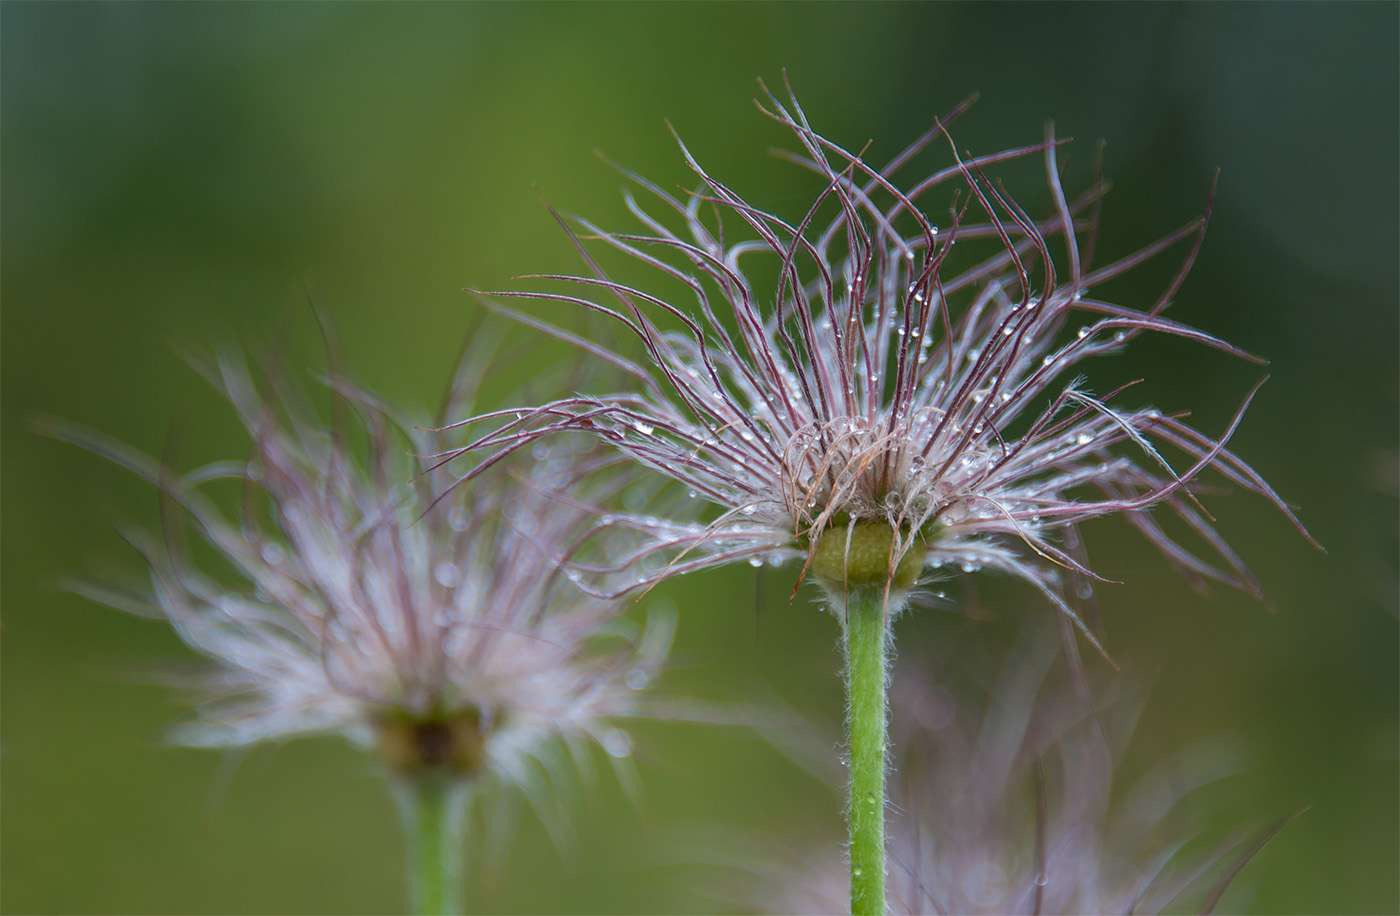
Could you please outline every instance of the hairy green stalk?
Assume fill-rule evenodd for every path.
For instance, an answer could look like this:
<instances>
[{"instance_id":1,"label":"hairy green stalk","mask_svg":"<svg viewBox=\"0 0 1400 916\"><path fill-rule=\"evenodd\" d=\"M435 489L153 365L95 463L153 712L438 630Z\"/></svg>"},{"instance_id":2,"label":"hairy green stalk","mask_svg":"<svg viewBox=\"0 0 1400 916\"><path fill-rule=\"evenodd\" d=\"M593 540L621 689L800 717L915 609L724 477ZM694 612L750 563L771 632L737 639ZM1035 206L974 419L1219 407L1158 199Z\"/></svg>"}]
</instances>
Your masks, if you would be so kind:
<instances>
[{"instance_id":1,"label":"hairy green stalk","mask_svg":"<svg viewBox=\"0 0 1400 916\"><path fill-rule=\"evenodd\" d=\"M849 713L849 836L851 879L851 911L854 916L884 916L886 909L885 882L885 780L888 719L888 648L889 630L883 589L861 588L847 594L845 622L846 673Z\"/></svg>"},{"instance_id":2,"label":"hairy green stalk","mask_svg":"<svg viewBox=\"0 0 1400 916\"><path fill-rule=\"evenodd\" d=\"M848 709L849 787L848 827L851 874L851 911L854 916L886 916L885 778L888 738L888 667L892 642L889 623L902 608L908 589L914 585L923 566L923 552L911 541L924 535L893 529L885 519L849 519L829 529L812 546L808 570L836 608L843 608Z\"/></svg>"},{"instance_id":3,"label":"hairy green stalk","mask_svg":"<svg viewBox=\"0 0 1400 916\"><path fill-rule=\"evenodd\" d=\"M408 884L411 912L420 916L448 916L462 913L461 895L466 782L441 768L425 768L397 775L393 781L394 794L399 805L408 848Z\"/></svg>"}]
</instances>

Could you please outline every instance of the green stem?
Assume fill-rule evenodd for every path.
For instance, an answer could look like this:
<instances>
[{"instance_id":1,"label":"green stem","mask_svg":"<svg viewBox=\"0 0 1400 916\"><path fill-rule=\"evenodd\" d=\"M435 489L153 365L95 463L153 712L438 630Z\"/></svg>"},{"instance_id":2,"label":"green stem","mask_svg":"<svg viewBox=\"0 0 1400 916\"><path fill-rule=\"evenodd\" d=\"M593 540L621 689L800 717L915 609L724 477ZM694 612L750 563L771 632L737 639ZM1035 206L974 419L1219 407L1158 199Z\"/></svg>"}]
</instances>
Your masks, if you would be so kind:
<instances>
[{"instance_id":1,"label":"green stem","mask_svg":"<svg viewBox=\"0 0 1400 916\"><path fill-rule=\"evenodd\" d=\"M394 794L399 804L408 849L408 883L411 912L420 916L449 916L462 913L461 893L466 782L438 769L424 769L393 777Z\"/></svg>"},{"instance_id":2,"label":"green stem","mask_svg":"<svg viewBox=\"0 0 1400 916\"><path fill-rule=\"evenodd\" d=\"M888 626L883 589L862 588L847 595L845 628L849 717L850 788L849 805L849 828L851 879L851 911L854 916L885 916L885 781L888 716Z\"/></svg>"}]
</instances>

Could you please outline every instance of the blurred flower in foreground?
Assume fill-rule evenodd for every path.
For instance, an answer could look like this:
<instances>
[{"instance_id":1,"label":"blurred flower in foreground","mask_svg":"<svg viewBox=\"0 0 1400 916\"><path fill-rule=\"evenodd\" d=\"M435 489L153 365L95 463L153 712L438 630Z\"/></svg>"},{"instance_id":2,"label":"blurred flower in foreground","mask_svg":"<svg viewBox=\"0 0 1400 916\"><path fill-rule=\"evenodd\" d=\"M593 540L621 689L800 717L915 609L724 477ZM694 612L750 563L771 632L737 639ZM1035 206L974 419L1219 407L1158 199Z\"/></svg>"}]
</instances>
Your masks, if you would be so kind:
<instances>
[{"instance_id":1,"label":"blurred flower in foreground","mask_svg":"<svg viewBox=\"0 0 1400 916\"><path fill-rule=\"evenodd\" d=\"M1059 686L1050 670L1057 648L1044 630L1008 655L998 674L988 671L981 689L940 682L950 668L972 668L956 656L932 678L905 668L894 678L892 734L897 774L891 794L889 905L893 913L1026 914L1157 913L1168 909L1210 912L1240 869L1287 821L1248 839L1243 833L1207 842L1199 830L1198 806L1183 803L1185 796L1239 771L1238 753L1220 740L1204 742L1158 765L1126 792L1114 784L1114 767L1132 730L1141 700L1122 690L1094 715L1069 686ZM845 868L835 842L824 852L796 847L787 861L777 861L771 841L761 854L736 864L758 880L742 882L739 904L775 913L836 913L848 903Z\"/></svg>"},{"instance_id":2,"label":"blurred flower in foreground","mask_svg":"<svg viewBox=\"0 0 1400 916\"><path fill-rule=\"evenodd\" d=\"M145 596L83 582L78 589L105 603L169 618L189 645L216 661L198 723L179 729L180 742L203 745L238 745L308 733L339 732L376 749L401 788L413 829L425 833L421 867L459 870L452 838L461 830L462 794L487 779L523 786L552 830L562 827L548 793L564 788L571 767L588 767L587 742L601 744L626 778L630 741L609 717L640 714L636 692L664 660L670 641L669 622L655 619L642 633L621 617L619 603L583 595L561 572L561 558L575 550L590 513L557 491L588 473L590 458L562 442L518 476L502 466L427 510L446 482L442 472L423 474L418 456L440 449L437 437L341 377L329 379L336 423L326 427L300 391L272 371L261 392L241 358L227 355L194 365L233 404L253 441L248 461L222 462L180 476L152 457L89 430L52 422L46 431L105 455L158 485L162 494L164 538L126 534L151 565L154 593ZM180 509L229 568L212 574L197 567L178 530L181 514ZM241 481L243 497L239 518L228 519L203 489L222 477ZM448 403L459 406L471 393L486 362L478 353L464 360ZM451 908L449 887L419 889L423 908ZM494 833L483 846L499 846L504 839Z\"/></svg>"}]
</instances>

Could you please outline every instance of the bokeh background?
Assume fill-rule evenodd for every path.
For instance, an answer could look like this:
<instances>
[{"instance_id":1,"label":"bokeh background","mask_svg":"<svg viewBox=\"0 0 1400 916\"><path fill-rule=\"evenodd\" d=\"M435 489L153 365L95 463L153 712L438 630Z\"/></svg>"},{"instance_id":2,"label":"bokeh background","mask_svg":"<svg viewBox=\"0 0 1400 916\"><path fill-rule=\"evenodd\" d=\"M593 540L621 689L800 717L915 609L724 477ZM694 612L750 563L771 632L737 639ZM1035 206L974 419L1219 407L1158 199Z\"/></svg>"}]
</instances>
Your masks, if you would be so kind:
<instances>
[{"instance_id":1,"label":"bokeh background","mask_svg":"<svg viewBox=\"0 0 1400 916\"><path fill-rule=\"evenodd\" d=\"M980 153L1039 139L1047 117L1074 138L1069 173L1086 183L1095 139L1108 140L1103 253L1124 253L1197 215L1217 166L1221 188L1206 246L1171 315L1271 358L1271 375L1233 443L1293 504L1329 553L1314 552L1275 511L1248 496L1210 498L1222 529L1257 572L1277 611L1235 594L1194 595L1118 521L1085 531L1096 566L1126 584L1101 590L1104 625L1114 657L1153 687L1133 741L1134 767L1223 735L1246 756L1219 823L1254 826L1311 806L1246 867L1223 907L1295 914L1397 911L1397 210L1397 7L1393 4L248 4L6 4L0 8L3 173L3 772L0 908L11 913L389 913L401 908L399 841L393 808L366 759L336 738L309 739L235 758L161 744L182 708L147 676L159 662L191 658L167 627L96 606L58 587L71 572L121 575L139 568L112 521L156 522L155 493L98 458L31 432L37 413L71 418L158 453L177 428L183 466L243 453L233 416L173 352L170 342L266 344L280 332L293 359L320 366L307 293L327 304L361 380L402 403L433 405L476 308L462 287L493 287L520 273L575 269L574 255L536 196L614 227L628 226L615 175L591 153L596 148L667 186L691 182L662 120L668 117L715 176L781 213L793 170L765 154L784 137L750 106L757 76L777 84L785 67L811 118L828 136L886 158L973 90L983 98L957 129L958 144ZM528 811L510 842L508 870L470 892L479 911L692 912L720 907L678 849L714 828L805 839L840 835L839 804L787 756L743 730L657 723L633 730L645 795L639 810L605 777L575 807L576 849L561 856ZM789 604L792 571L743 568L698 576L648 596L679 610L678 669L662 686L726 701L768 691L835 735L840 720L835 624L803 596ZM1179 342L1146 339L1104 377L1147 377L1140 397L1168 410L1191 406L1203 430L1219 430L1261 370ZM1028 590L994 580L956 594L992 628L1048 612ZM966 629L968 614L946 609L914 614L899 625L906 660ZM1006 175L1033 212L1045 201L1033 169ZM1139 302L1162 277L1149 272L1113 292ZM545 345L519 377L563 355Z\"/></svg>"}]
</instances>

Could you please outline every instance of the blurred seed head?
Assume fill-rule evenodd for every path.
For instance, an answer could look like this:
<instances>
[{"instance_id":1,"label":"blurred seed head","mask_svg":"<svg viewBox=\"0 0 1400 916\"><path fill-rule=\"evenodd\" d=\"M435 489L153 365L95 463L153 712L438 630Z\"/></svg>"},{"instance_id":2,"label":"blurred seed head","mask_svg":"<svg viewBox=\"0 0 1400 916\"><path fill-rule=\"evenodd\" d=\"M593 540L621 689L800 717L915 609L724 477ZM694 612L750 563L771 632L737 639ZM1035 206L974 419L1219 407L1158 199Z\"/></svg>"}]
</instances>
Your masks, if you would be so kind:
<instances>
[{"instance_id":1,"label":"blurred seed head","mask_svg":"<svg viewBox=\"0 0 1400 916\"><path fill-rule=\"evenodd\" d=\"M639 714L638 691L664 661L670 642L670 622L659 615L642 628L623 618L618 602L587 596L572 584L566 560L598 548L580 539L595 522L578 482L596 468L596 444L558 440L529 465L505 462L435 502L450 480L445 469L427 469L424 457L442 450L442 436L337 374L327 378L334 420L326 424L303 391L273 364L260 384L238 354L191 358L195 366L232 404L252 440L247 460L221 462L184 474L109 437L67 424L49 423L46 431L101 453L156 484L162 493L163 527L160 538L135 530L126 534L150 564L152 591L139 596L84 582L78 589L105 602L166 617L191 647L213 660L197 721L177 730L178 741L199 745L239 745L333 731L376 748L391 771L430 769L465 778L487 774L528 787L586 759L588 742L602 746L620 767L627 767L628 739L611 717ZM462 361L448 404L466 405L486 363L479 346ZM210 489L231 478L222 494L241 493L239 512L226 513Z\"/></svg>"},{"instance_id":2,"label":"blurred seed head","mask_svg":"<svg viewBox=\"0 0 1400 916\"><path fill-rule=\"evenodd\" d=\"M889 902L893 913L1041 914L1060 913L1154 913L1172 910L1208 911L1247 861L1278 828L1253 838L1205 830L1199 809L1183 799L1212 782L1234 776L1243 768L1239 748L1219 735L1160 763L1132 786L1115 781L1115 770L1135 724L1143 697L1117 682L1117 692L1093 712L1067 681L1056 642L1043 627L1001 657L1000 669L952 655L945 663L898 669L892 691L892 775L888 810ZM836 838L817 848L804 838L785 845L770 838L745 859L714 857L749 874L732 885L738 905L773 913L832 913L849 911L849 872Z\"/></svg>"},{"instance_id":3,"label":"blurred seed head","mask_svg":"<svg viewBox=\"0 0 1400 916\"><path fill-rule=\"evenodd\" d=\"M828 591L871 585L906 591L922 571L991 569L1020 577L1071 618L1074 596L1066 584L1099 578L1086 566L1076 527L1099 516L1121 514L1195 585L1213 580L1259 593L1257 581L1216 531L1192 486L1208 467L1232 484L1262 495L1298 523L1267 483L1226 446L1254 391L1218 438L1193 429L1181 414L1125 405L1124 389L1095 395L1078 373L1086 361L1119 352L1143 332L1176 336L1244 359L1259 360L1204 332L1164 317L1200 247L1206 219L1197 219L1138 252L1104 266L1092 266L1102 182L1072 201L1062 186L1053 127L1042 142L977 157L957 155L946 129L967 107L960 106L897 157L877 168L814 131L794 96L782 100L766 90L759 110L790 131L799 148L782 156L820 177L823 186L808 210L790 221L746 201L682 150L700 188L679 197L635 174L626 174L651 203L626 196L641 231L611 232L579 218L575 240L590 274L539 278L567 283L566 290L488 294L562 302L609 316L639 340L647 357L640 363L524 314L518 320L576 343L632 378L632 391L609 397L570 397L509 417L490 415L463 422L487 427L467 448L499 454L563 430L587 430L712 508L706 524L637 514L617 515L614 523L644 532L665 564L636 573L631 586L723 563L797 560ZM1100 299L1098 288L1176 245L1185 248L1179 268L1155 301L1133 306ZM984 173L999 163L1040 156L1052 204L1048 217L1034 219ZM656 272L658 288L684 290L678 301L610 277L593 246L611 249ZM900 175L925 149L949 145L944 166L911 182ZM1145 510L1167 508L1197 545L1184 546Z\"/></svg>"}]
</instances>

